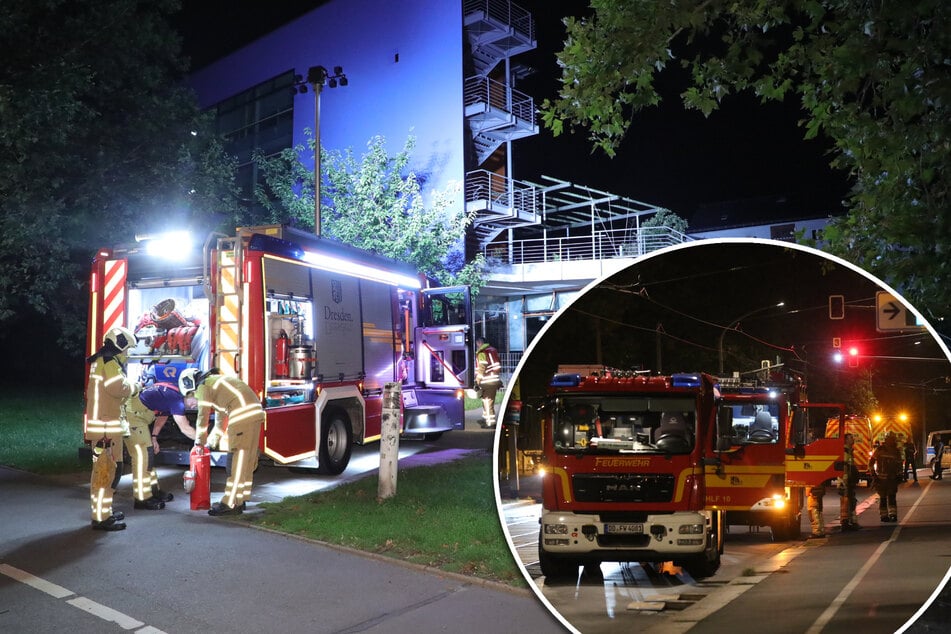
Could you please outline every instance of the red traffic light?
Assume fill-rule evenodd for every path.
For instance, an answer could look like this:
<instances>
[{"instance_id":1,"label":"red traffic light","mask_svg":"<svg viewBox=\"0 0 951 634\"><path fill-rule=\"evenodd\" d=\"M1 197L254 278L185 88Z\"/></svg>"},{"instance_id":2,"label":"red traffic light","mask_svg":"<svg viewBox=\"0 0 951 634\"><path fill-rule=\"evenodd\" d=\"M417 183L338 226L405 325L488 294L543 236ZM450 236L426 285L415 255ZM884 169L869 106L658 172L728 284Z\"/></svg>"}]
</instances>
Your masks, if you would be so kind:
<instances>
[{"instance_id":1,"label":"red traffic light","mask_svg":"<svg viewBox=\"0 0 951 634\"><path fill-rule=\"evenodd\" d=\"M859 357L859 349L855 346L850 346L848 349L849 363L849 367L853 368L858 367Z\"/></svg>"}]
</instances>

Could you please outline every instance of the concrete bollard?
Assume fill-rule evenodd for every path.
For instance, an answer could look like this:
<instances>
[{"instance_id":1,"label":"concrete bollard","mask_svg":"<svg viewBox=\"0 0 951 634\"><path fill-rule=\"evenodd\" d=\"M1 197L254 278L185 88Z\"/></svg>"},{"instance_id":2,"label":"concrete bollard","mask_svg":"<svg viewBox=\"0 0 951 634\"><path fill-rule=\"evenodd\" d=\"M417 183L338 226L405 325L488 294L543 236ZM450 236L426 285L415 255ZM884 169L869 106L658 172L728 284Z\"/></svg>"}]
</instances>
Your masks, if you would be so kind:
<instances>
[{"instance_id":1,"label":"concrete bollard","mask_svg":"<svg viewBox=\"0 0 951 634\"><path fill-rule=\"evenodd\" d=\"M379 470L378 501L382 501L395 496L397 487L397 480L401 411L401 383L386 383L384 387L381 428L380 466Z\"/></svg>"}]
</instances>

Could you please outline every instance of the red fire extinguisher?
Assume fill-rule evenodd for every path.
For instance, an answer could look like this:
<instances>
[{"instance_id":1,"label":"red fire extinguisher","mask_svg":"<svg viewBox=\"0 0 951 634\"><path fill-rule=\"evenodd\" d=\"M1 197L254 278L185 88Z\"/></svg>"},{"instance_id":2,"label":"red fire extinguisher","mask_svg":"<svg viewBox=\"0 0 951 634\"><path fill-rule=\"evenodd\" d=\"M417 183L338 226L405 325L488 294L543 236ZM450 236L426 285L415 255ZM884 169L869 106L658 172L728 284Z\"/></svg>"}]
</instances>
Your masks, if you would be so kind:
<instances>
[{"instance_id":1,"label":"red fire extinguisher","mask_svg":"<svg viewBox=\"0 0 951 634\"><path fill-rule=\"evenodd\" d=\"M287 378L289 374L289 339L286 331L282 329L277 340L275 348L275 375L279 378Z\"/></svg>"},{"instance_id":2,"label":"red fire extinguisher","mask_svg":"<svg viewBox=\"0 0 951 634\"><path fill-rule=\"evenodd\" d=\"M210 508L210 451L200 446L195 446L190 453L190 461L189 470L184 473L184 488L190 495L190 510L201 510Z\"/></svg>"}]
</instances>

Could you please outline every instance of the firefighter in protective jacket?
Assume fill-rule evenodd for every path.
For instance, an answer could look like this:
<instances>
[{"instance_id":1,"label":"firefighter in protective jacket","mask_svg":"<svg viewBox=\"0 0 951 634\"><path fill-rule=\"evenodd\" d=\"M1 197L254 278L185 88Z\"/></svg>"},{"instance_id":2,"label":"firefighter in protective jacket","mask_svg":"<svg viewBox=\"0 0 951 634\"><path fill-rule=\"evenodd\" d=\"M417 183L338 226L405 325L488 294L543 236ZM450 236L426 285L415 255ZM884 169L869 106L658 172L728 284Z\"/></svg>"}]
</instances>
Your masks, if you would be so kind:
<instances>
[{"instance_id":1,"label":"firefighter in protective jacket","mask_svg":"<svg viewBox=\"0 0 951 634\"><path fill-rule=\"evenodd\" d=\"M879 504L880 518L882 522L897 522L897 492L902 466L902 456L897 444L897 438L894 432L888 432L882 444L874 450L870 457L869 463L874 484L879 497Z\"/></svg>"},{"instance_id":2,"label":"firefighter in protective jacket","mask_svg":"<svg viewBox=\"0 0 951 634\"><path fill-rule=\"evenodd\" d=\"M127 378L125 366L130 348L134 347L137 339L131 331L123 327L113 327L105 334L103 344L99 350L86 360L90 365L86 394L86 426L85 439L93 443L94 451L93 456L94 464L101 453L109 452L117 465L114 478L109 486L91 477L90 494L92 528L97 530L114 531L126 529L123 513L113 513L112 505L114 492L122 472L122 445L125 423L122 419L122 403L136 392L136 386Z\"/></svg>"},{"instance_id":3,"label":"firefighter in protective jacket","mask_svg":"<svg viewBox=\"0 0 951 634\"><path fill-rule=\"evenodd\" d=\"M501 364L499 354L497 350L480 337L476 339L476 371L475 382L481 393L484 423L486 427L493 428L496 422L495 403L496 394L501 387Z\"/></svg>"},{"instance_id":4,"label":"firefighter in protective jacket","mask_svg":"<svg viewBox=\"0 0 951 634\"><path fill-rule=\"evenodd\" d=\"M261 427L265 419L264 411L257 396L251 388L238 377L222 375L216 367L205 373L192 369L184 371L179 378L179 390L184 397L195 391L198 402L195 445L204 446L208 436L209 417L212 409L216 410L216 428L223 418L227 418L227 435L229 450L229 473L222 501L212 504L208 514L215 516L243 512L246 501L250 498L253 475L257 465Z\"/></svg>"},{"instance_id":5,"label":"firefighter in protective jacket","mask_svg":"<svg viewBox=\"0 0 951 634\"><path fill-rule=\"evenodd\" d=\"M153 439L150 433L150 425L155 419L155 412L142 401L150 387L145 390L129 398L123 406L125 417L129 424L130 436L125 438L126 449L131 457L134 505L136 509L158 510L164 508L166 502L173 500L173 495L159 489L157 472L154 467L154 458Z\"/></svg>"}]
</instances>

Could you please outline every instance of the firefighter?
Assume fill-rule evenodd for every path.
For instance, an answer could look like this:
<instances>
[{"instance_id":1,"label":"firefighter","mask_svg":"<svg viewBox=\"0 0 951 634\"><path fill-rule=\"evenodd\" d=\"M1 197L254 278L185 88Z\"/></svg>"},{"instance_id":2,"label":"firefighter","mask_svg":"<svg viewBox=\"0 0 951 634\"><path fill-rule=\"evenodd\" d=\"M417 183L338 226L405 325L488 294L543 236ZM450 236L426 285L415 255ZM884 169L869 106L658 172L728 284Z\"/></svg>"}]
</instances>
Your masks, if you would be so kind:
<instances>
[{"instance_id":1,"label":"firefighter","mask_svg":"<svg viewBox=\"0 0 951 634\"><path fill-rule=\"evenodd\" d=\"M257 466L260 434L265 415L258 397L248 385L233 375L225 376L215 367L204 374L196 369L184 370L179 379L179 390L185 398L194 392L198 400L195 446L205 446L211 409L216 410L216 427L222 418L227 417L227 437L229 449L229 473L224 494L220 502L213 503L208 513L213 516L242 513L246 507L246 501L250 498L253 474Z\"/></svg>"},{"instance_id":2,"label":"firefighter","mask_svg":"<svg viewBox=\"0 0 951 634\"><path fill-rule=\"evenodd\" d=\"M933 480L941 480L943 468L942 465L943 456L945 449L945 445L940 434L934 436L933 443L935 457L932 466L932 475L929 477Z\"/></svg>"},{"instance_id":3,"label":"firefighter","mask_svg":"<svg viewBox=\"0 0 951 634\"><path fill-rule=\"evenodd\" d=\"M496 422L495 403L496 395L501 386L501 364L498 351L484 340L484 338L480 337L476 339L476 362L477 360L475 383L480 393L483 406L483 425L488 428L494 428Z\"/></svg>"},{"instance_id":4,"label":"firefighter","mask_svg":"<svg viewBox=\"0 0 951 634\"><path fill-rule=\"evenodd\" d=\"M905 439L903 447L904 456L903 475L903 481L907 482L909 478L909 471L914 478L914 483L918 483L917 471L916 466L917 449L915 444L910 437Z\"/></svg>"},{"instance_id":5,"label":"firefighter","mask_svg":"<svg viewBox=\"0 0 951 634\"><path fill-rule=\"evenodd\" d=\"M90 364L86 395L86 425L85 439L92 442L94 447L94 462L98 451L109 452L117 465L112 485L94 484L94 477L90 482L90 495L92 526L94 530L115 531L126 529L122 512L114 513L112 507L114 491L122 474L122 439L124 435L122 415L122 404L137 391L137 386L127 378L125 366L128 356L128 350L136 345L135 335L129 330L121 326L110 329L105 335L101 348L86 360Z\"/></svg>"},{"instance_id":6,"label":"firefighter","mask_svg":"<svg viewBox=\"0 0 951 634\"><path fill-rule=\"evenodd\" d=\"M810 539L826 537L823 513L823 501L826 490L825 486L825 482L808 489L807 506L812 532L808 537Z\"/></svg>"},{"instance_id":7,"label":"firefighter","mask_svg":"<svg viewBox=\"0 0 951 634\"><path fill-rule=\"evenodd\" d=\"M178 371L175 366L169 365L163 371L163 377L175 382L157 381L142 390L139 398L144 405L156 413L154 417L154 427L152 433L152 446L154 453L159 453L161 449L158 442L158 438L170 414L183 435L192 440L195 440L195 430L189 422L185 412L185 399L180 392L177 379Z\"/></svg>"},{"instance_id":8,"label":"firefighter","mask_svg":"<svg viewBox=\"0 0 951 634\"><path fill-rule=\"evenodd\" d=\"M855 490L859 477L859 473L854 460L854 435L847 432L844 436L844 456L845 468L839 483L838 490L840 496L840 524L842 531L854 531L860 529L857 519L856 509L857 501Z\"/></svg>"},{"instance_id":9,"label":"firefighter","mask_svg":"<svg viewBox=\"0 0 951 634\"><path fill-rule=\"evenodd\" d=\"M888 432L882 444L874 450L870 457L870 469L875 487L879 497L879 504L880 518L882 522L897 522L897 496L898 482L901 476L902 462L902 454L898 447L896 436L894 432Z\"/></svg>"},{"instance_id":10,"label":"firefighter","mask_svg":"<svg viewBox=\"0 0 951 634\"><path fill-rule=\"evenodd\" d=\"M160 383L146 387L128 399L124 406L125 416L129 423L131 435L125 439L126 447L132 459L134 509L158 510L164 508L166 502L170 502L174 496L170 493L163 491L159 488L157 472L154 467L154 455L160 450L157 438L166 419L166 415L156 416L156 412L170 412L185 435L193 440L195 436L195 431L188 422L185 416L184 400L176 386ZM154 422L154 428L150 434L150 427Z\"/></svg>"}]
</instances>

